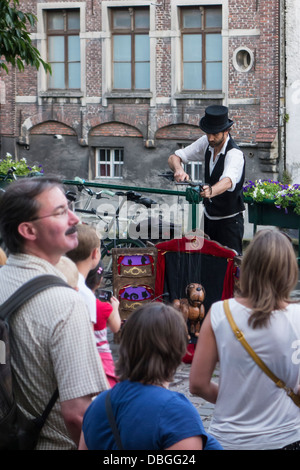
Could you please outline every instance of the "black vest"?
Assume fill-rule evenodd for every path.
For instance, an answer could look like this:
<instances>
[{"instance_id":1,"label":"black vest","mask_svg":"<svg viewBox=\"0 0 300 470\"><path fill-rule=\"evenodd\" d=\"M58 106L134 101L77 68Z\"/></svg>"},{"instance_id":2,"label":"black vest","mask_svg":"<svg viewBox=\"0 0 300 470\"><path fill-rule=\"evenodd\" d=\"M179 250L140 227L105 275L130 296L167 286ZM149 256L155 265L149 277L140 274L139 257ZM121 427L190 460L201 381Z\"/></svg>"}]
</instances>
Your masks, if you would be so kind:
<instances>
[{"instance_id":1,"label":"black vest","mask_svg":"<svg viewBox=\"0 0 300 470\"><path fill-rule=\"evenodd\" d=\"M206 198L203 199L207 214L212 216L223 217L235 214L245 210L243 195L243 187L245 175L245 158L243 155L244 161L244 165L241 180L236 185L234 191L225 191L224 193L214 197L210 200ZM229 140L224 154L220 154L217 162L213 170L211 175L209 175L209 164L211 153L208 146L205 155L205 182L212 186L218 182L223 173L225 160L227 152L233 148L240 149L229 134Z\"/></svg>"}]
</instances>

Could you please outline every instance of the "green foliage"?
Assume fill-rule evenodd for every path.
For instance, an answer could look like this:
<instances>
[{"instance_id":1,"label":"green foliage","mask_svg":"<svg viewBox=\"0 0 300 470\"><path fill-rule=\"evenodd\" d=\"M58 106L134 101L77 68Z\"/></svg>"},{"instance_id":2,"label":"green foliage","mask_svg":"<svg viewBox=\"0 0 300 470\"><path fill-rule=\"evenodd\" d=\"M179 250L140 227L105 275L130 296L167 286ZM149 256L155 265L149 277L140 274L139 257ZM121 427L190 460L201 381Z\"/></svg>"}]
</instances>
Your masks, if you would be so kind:
<instances>
[{"instance_id":1,"label":"green foliage","mask_svg":"<svg viewBox=\"0 0 300 470\"><path fill-rule=\"evenodd\" d=\"M274 204L275 202L276 207L285 209L286 212L289 206L294 206L293 210L296 214L300 215L300 189L299 185L288 185L290 186L286 189L277 194L276 198Z\"/></svg>"},{"instance_id":2,"label":"green foliage","mask_svg":"<svg viewBox=\"0 0 300 470\"><path fill-rule=\"evenodd\" d=\"M292 182L292 177L288 171L286 170L284 170L282 176L282 183L285 184L291 184Z\"/></svg>"},{"instance_id":3,"label":"green foliage","mask_svg":"<svg viewBox=\"0 0 300 470\"><path fill-rule=\"evenodd\" d=\"M13 167L16 169L15 174L18 176L25 176L34 173L43 173L43 169L41 165L35 165L31 166L27 164L27 162L25 158L23 158L19 161L17 161L13 160L11 154L7 153L5 158L1 160L0 161L0 174L6 175L8 171L9 170Z\"/></svg>"},{"instance_id":4,"label":"green foliage","mask_svg":"<svg viewBox=\"0 0 300 470\"><path fill-rule=\"evenodd\" d=\"M296 214L300 215L300 184L283 184L279 182L271 180L257 180L255 181L250 181L244 186L243 191L244 196L250 198L254 201L259 203L265 200L273 200L275 205L279 209L284 209L287 213L289 206Z\"/></svg>"},{"instance_id":5,"label":"green foliage","mask_svg":"<svg viewBox=\"0 0 300 470\"><path fill-rule=\"evenodd\" d=\"M6 0L0 0L0 56L4 56L5 62L18 67L19 71L24 71L24 64L33 66L38 70L41 64L45 70L51 73L51 69L50 65L43 61L38 50L33 45L26 26L33 27L38 19L32 13L24 13L18 9L19 4L19 0L14 0L10 1ZM8 73L8 66L3 62L0 63L0 67Z\"/></svg>"}]
</instances>

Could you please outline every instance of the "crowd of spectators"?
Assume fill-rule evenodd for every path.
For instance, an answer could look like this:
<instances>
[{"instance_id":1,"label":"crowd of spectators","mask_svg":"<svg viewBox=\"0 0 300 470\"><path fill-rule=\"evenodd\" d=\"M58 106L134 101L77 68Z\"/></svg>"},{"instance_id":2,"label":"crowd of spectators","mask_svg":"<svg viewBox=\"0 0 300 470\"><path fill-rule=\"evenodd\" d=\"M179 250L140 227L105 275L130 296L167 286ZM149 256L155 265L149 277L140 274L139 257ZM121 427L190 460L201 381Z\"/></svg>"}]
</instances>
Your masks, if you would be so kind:
<instances>
[{"instance_id":1,"label":"crowd of spectators","mask_svg":"<svg viewBox=\"0 0 300 470\"><path fill-rule=\"evenodd\" d=\"M118 300L114 297L107 303L96 298L103 276L103 266L100 259L100 240L92 227L79 223L78 217L70 208L60 181L53 178L24 178L10 184L0 200L0 232L7 251L0 250L0 304L4 302L26 281L43 274L62 277L71 287L53 286L31 298L13 316L10 323L12 364L14 376L14 388L18 405L28 417L39 416L57 387L60 395L40 433L36 449L140 450L217 450L300 449L300 410L286 391L275 384L257 365L235 337L226 318L223 301L213 303L201 327L190 375L190 391L215 404L213 418L209 432L205 431L199 413L187 397L168 388L186 351L187 344L186 325L181 313L162 301L149 303L133 312L122 328L118 362L114 364L107 336L107 328L117 333L121 326ZM229 307L238 326L255 351L283 383L297 395L299 391L300 371L298 362L292 360L293 347L300 338L300 306L289 297L298 280L298 265L292 244L285 235L276 230L264 229L255 235L242 258L239 295L229 300ZM108 412L109 402L119 431L120 443L113 432ZM218 362L220 369L220 379L218 384L211 378Z\"/></svg>"}]
</instances>

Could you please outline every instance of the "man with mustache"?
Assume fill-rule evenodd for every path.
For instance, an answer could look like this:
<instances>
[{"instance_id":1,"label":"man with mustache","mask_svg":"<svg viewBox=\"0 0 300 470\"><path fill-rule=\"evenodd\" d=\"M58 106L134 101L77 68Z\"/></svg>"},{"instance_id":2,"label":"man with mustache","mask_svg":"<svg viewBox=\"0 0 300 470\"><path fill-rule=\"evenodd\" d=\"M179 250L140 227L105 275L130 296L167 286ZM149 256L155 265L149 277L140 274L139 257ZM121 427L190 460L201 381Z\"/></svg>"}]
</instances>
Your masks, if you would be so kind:
<instances>
[{"instance_id":1,"label":"man with mustache","mask_svg":"<svg viewBox=\"0 0 300 470\"><path fill-rule=\"evenodd\" d=\"M174 174L176 182L189 180L189 176L182 167L182 163L188 163L192 161L205 161L205 184L200 194L203 198L204 208L204 232L213 240L235 250L238 254L242 254L242 242L244 231L244 224L243 211L245 210L242 191L245 174L245 162L244 155L230 135L229 130L233 124L232 120L228 119L228 108L220 105L213 105L206 108L205 115L200 121L199 126L206 134L190 145L177 151L169 157L168 163Z\"/></svg>"},{"instance_id":2,"label":"man with mustache","mask_svg":"<svg viewBox=\"0 0 300 470\"><path fill-rule=\"evenodd\" d=\"M58 387L59 397L43 428L36 449L46 449L69 450L76 449L78 445L83 414L91 402L92 396L107 388L107 380L95 345L88 312L83 301L74 289L59 286L48 288L33 297L20 308L10 319L10 329L12 338L11 351L17 403L23 411L31 417L39 416L44 409L54 391ZM70 210L61 184L55 179L42 177L21 179L10 184L0 202L0 231L9 253L7 263L0 271L0 300L1 304L17 290L25 282L39 275L48 274L63 277L62 273L55 267L62 255L78 245L76 226L80 219Z\"/></svg>"}]
</instances>

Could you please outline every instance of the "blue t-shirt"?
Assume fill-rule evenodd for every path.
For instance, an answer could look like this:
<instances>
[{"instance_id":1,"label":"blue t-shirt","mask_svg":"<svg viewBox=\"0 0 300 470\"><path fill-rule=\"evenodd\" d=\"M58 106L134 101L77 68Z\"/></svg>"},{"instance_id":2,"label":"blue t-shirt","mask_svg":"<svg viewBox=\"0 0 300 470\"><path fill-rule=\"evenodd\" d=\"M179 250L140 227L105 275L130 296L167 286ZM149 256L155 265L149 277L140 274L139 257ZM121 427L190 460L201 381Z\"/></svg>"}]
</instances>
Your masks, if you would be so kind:
<instances>
[{"instance_id":1,"label":"blue t-shirt","mask_svg":"<svg viewBox=\"0 0 300 470\"><path fill-rule=\"evenodd\" d=\"M205 432L199 413L192 404L183 394L168 390L162 387L151 385L144 385L138 382L123 381L114 386L111 390L111 398L112 408L120 435L123 447L127 450L163 450L186 438L194 436L202 436L205 450L222 450L221 445L211 436ZM84 416L82 428L86 444L89 450L118 450L108 420L105 408L105 398L108 391L103 391L89 406Z\"/></svg>"}]
</instances>

